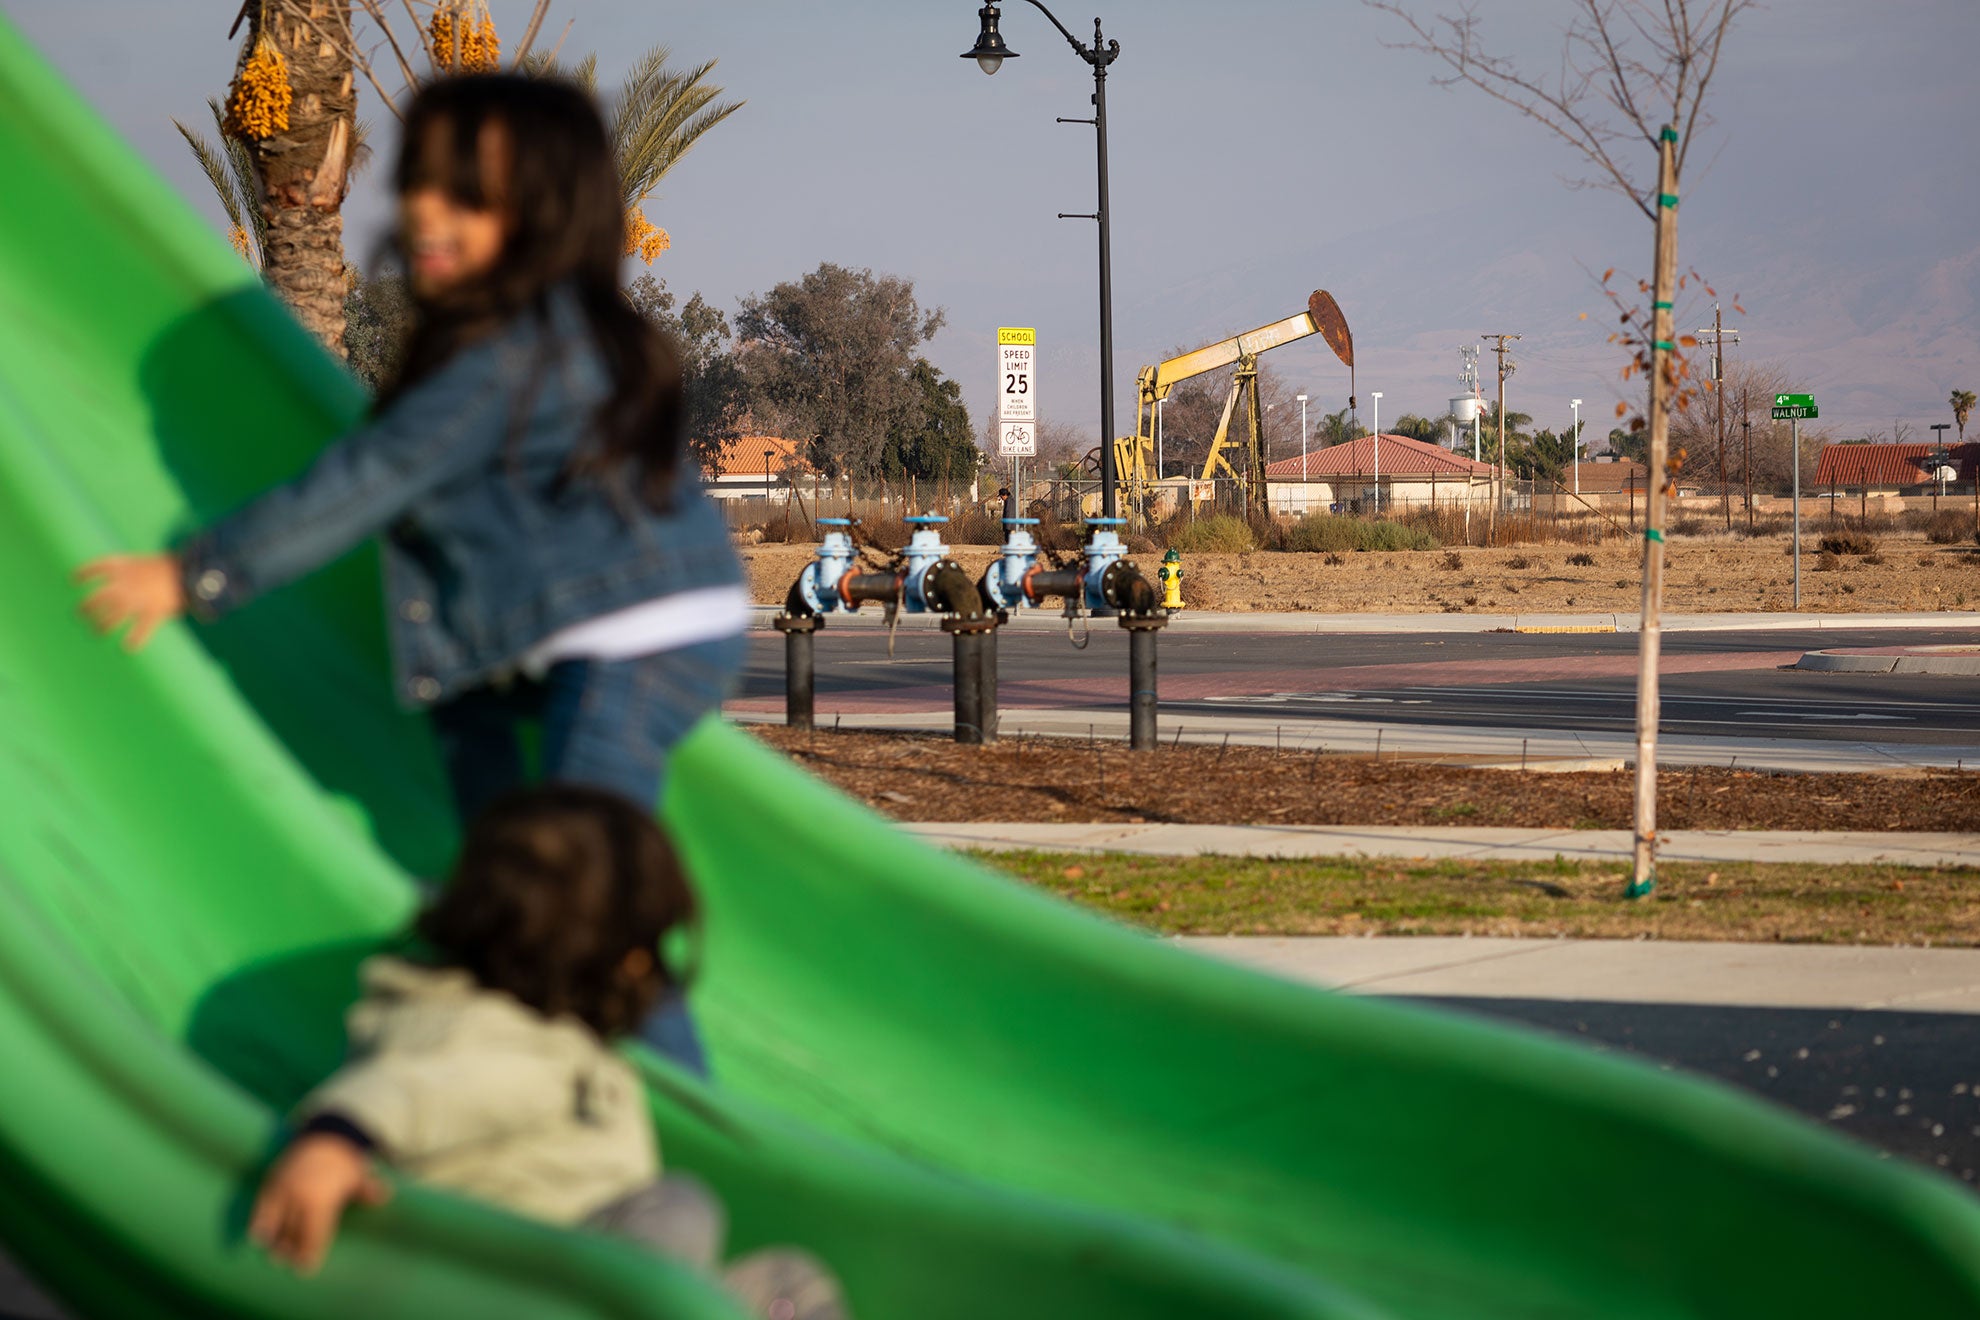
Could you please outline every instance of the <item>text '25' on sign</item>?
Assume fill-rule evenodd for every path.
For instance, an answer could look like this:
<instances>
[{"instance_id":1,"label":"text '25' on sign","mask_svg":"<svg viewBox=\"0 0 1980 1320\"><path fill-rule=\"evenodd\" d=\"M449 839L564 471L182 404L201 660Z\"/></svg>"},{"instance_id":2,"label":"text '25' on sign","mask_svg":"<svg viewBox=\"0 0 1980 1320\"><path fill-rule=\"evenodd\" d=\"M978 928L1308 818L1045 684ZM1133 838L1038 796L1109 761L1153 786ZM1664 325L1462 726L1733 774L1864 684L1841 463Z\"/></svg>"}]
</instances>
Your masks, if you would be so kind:
<instances>
[{"instance_id":1,"label":"text '25' on sign","mask_svg":"<svg viewBox=\"0 0 1980 1320\"><path fill-rule=\"evenodd\" d=\"M1037 419L1035 376L1036 333L1034 329L1022 327L1003 327L998 330L998 419L1000 423L1034 423Z\"/></svg>"}]
</instances>

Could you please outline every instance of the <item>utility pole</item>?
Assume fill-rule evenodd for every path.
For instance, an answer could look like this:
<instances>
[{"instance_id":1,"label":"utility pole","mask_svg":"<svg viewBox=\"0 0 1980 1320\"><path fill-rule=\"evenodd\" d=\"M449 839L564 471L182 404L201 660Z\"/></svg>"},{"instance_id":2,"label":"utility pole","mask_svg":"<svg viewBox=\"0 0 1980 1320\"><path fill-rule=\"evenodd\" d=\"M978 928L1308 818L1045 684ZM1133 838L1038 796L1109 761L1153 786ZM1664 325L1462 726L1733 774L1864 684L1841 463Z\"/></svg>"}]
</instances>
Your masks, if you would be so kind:
<instances>
[{"instance_id":1,"label":"utility pole","mask_svg":"<svg viewBox=\"0 0 1980 1320\"><path fill-rule=\"evenodd\" d=\"M1516 362L1508 362L1508 342L1522 339L1520 334L1498 333L1481 334L1481 339L1495 339L1497 360L1498 434L1499 453L1498 460L1500 495L1499 503L1503 507L1506 501L1506 430L1505 385L1507 378L1516 368Z\"/></svg>"},{"instance_id":2,"label":"utility pole","mask_svg":"<svg viewBox=\"0 0 1980 1320\"><path fill-rule=\"evenodd\" d=\"M1739 331L1724 331L1720 304L1714 303L1714 327L1698 329L1697 336L1702 340L1709 337L1712 342L1711 377L1716 398L1716 418L1719 483L1721 487L1722 513L1727 531L1731 531L1730 498L1727 482L1724 394L1725 382L1723 356L1723 344L1728 338L1736 344L1739 339Z\"/></svg>"}]
</instances>

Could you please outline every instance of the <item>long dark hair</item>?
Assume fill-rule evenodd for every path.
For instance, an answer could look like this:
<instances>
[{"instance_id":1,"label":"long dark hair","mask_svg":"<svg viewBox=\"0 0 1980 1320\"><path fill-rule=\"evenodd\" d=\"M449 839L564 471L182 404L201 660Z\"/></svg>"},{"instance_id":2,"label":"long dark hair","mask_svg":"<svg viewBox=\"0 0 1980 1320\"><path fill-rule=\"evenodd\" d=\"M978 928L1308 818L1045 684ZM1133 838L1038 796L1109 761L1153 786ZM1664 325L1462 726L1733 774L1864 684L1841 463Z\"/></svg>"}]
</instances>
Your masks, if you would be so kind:
<instances>
[{"instance_id":1,"label":"long dark hair","mask_svg":"<svg viewBox=\"0 0 1980 1320\"><path fill-rule=\"evenodd\" d=\"M482 74L433 81L416 95L405 116L403 144L395 180L400 194L434 186L465 207L503 210L508 228L502 252L491 272L439 297L418 299L401 369L380 394L381 409L469 343L521 315L547 317L550 294L561 286L574 291L611 380L611 393L600 407L589 442L574 457L571 470L604 476L624 471L647 504L663 509L671 499L683 449L684 389L680 357L665 337L627 302L617 278L626 243L621 181L601 118L589 94L566 81L509 74ZM509 156L499 197L483 175L483 133L493 128Z\"/></svg>"},{"instance_id":2,"label":"long dark hair","mask_svg":"<svg viewBox=\"0 0 1980 1320\"><path fill-rule=\"evenodd\" d=\"M670 930L694 926L696 904L683 868L667 837L647 812L611 793L578 785L550 784L516 792L492 805L471 825L447 888L419 917L413 931L449 964L465 969L485 988L501 991L548 1016L573 1015L607 1038L631 1032L643 1020L665 989L682 985L689 973L668 965L660 950ZM626 957L638 949L653 955L650 971L640 978L626 975Z\"/></svg>"}]
</instances>

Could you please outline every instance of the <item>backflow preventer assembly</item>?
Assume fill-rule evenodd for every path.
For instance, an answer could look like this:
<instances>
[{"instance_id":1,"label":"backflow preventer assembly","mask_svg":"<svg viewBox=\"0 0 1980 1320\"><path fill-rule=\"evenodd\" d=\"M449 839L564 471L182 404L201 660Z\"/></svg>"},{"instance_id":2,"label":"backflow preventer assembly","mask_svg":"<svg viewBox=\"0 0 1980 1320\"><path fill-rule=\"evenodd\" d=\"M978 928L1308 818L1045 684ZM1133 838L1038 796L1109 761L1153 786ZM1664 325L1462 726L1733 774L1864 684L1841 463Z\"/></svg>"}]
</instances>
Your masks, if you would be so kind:
<instances>
[{"instance_id":1,"label":"backflow preventer assembly","mask_svg":"<svg viewBox=\"0 0 1980 1320\"><path fill-rule=\"evenodd\" d=\"M857 612L864 603L880 602L891 624L901 614L939 614L954 640L955 740L972 744L995 740L997 721L996 629L1016 611L1035 609L1047 598L1059 599L1069 626L1082 615L1116 618L1129 635L1130 744L1138 750L1156 746L1157 680L1155 633L1168 621L1153 585L1126 559L1117 518L1088 518L1089 538L1073 562L1049 565L1032 532L1037 519L1004 518L1005 542L978 584L950 556L939 529L948 520L935 514L906 519L913 528L908 544L884 564L872 563L871 547L857 545L853 519L820 519L825 535L811 562L793 585L774 626L785 635L787 724L812 728L815 705L813 637L832 613Z\"/></svg>"}]
</instances>

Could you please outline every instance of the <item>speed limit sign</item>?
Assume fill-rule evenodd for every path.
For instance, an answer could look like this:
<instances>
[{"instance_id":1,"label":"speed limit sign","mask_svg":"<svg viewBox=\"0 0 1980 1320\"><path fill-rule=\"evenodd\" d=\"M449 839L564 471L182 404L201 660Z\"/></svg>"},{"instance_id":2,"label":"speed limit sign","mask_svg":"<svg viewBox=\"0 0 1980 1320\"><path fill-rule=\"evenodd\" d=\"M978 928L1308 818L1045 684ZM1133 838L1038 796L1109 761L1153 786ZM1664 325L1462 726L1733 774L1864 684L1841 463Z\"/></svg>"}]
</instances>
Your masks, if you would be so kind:
<instances>
[{"instance_id":1,"label":"speed limit sign","mask_svg":"<svg viewBox=\"0 0 1980 1320\"><path fill-rule=\"evenodd\" d=\"M998 330L998 419L1000 423L1035 423L1037 419L1035 376L1036 331L1032 328L1005 327Z\"/></svg>"}]
</instances>

